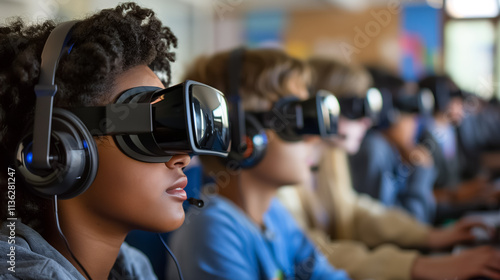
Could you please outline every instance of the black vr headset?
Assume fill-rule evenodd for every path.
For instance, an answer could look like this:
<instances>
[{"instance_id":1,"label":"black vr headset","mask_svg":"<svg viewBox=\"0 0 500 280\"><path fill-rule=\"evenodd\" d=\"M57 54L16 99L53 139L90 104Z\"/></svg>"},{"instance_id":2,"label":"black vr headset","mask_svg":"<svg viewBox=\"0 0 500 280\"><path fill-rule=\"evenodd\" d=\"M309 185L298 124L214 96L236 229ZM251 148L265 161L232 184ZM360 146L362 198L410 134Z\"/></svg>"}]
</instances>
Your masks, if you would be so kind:
<instances>
[{"instance_id":1,"label":"black vr headset","mask_svg":"<svg viewBox=\"0 0 500 280\"><path fill-rule=\"evenodd\" d=\"M119 148L130 157L143 162L167 162L174 154L210 155L227 156L230 140L227 106L223 94L219 91L206 85L189 80L183 83L165 89L154 87L138 87L127 90L121 94L114 104L100 107L87 107L70 110L80 118L87 127L92 135L112 135Z\"/></svg>"},{"instance_id":2,"label":"black vr headset","mask_svg":"<svg viewBox=\"0 0 500 280\"><path fill-rule=\"evenodd\" d=\"M274 104L271 110L267 112L245 112L241 103L241 98L239 94L239 86L241 79L241 70L245 52L245 48L238 48L230 53L228 64L228 98L230 102L230 118L232 138L231 150L228 159L236 163L238 167L247 168L255 166L264 157L268 141L265 129L273 129L282 140L289 141L297 141L302 140L304 135L318 135L322 137L327 137L337 133L338 120L340 109L337 99L329 92L318 93L315 97L303 100L293 97L282 98Z\"/></svg>"},{"instance_id":3,"label":"black vr headset","mask_svg":"<svg viewBox=\"0 0 500 280\"><path fill-rule=\"evenodd\" d=\"M340 108L338 100L334 95L327 91L321 90L313 97L302 101L295 97L291 97L283 98L274 104L272 110L268 112L250 113L256 117L263 125L264 128L268 128L276 131L280 138L290 142L302 140L304 135L318 135L324 138L338 133L338 119L340 112Z\"/></svg>"},{"instance_id":4,"label":"black vr headset","mask_svg":"<svg viewBox=\"0 0 500 280\"><path fill-rule=\"evenodd\" d=\"M415 113L424 116L430 116L434 109L434 98L432 92L427 89L422 89L414 94L410 94L403 92L398 93L395 96L388 90L384 88L381 90L383 102L382 110L380 111L378 125L379 128L387 128L395 122L398 114L402 112L409 113Z\"/></svg>"},{"instance_id":5,"label":"black vr headset","mask_svg":"<svg viewBox=\"0 0 500 280\"><path fill-rule=\"evenodd\" d=\"M346 97L338 98L339 103L341 111L341 115L349 119L353 119L353 120L361 118L366 117L370 118L374 123L378 123L379 115L383 106L383 100L382 95L377 88L368 88L365 98L353 97Z\"/></svg>"},{"instance_id":6,"label":"black vr headset","mask_svg":"<svg viewBox=\"0 0 500 280\"><path fill-rule=\"evenodd\" d=\"M153 87L136 87L123 92L115 103L106 106L78 108L67 110L60 108L53 108L53 100L58 86L54 84L55 74L60 57L70 54L71 44L71 29L76 21L61 23L51 32L42 52L40 82L35 86L36 102L34 125L18 145L16 153L16 166L27 186L38 195L48 197L56 195L63 199L75 197L85 191L92 183L97 173L98 155L96 146L93 136L112 135L118 147L128 156L137 160L147 162L167 162L174 154L205 154L221 156L227 156L230 144L229 122L226 102L221 92L206 85L190 81L164 89Z\"/></svg>"}]
</instances>

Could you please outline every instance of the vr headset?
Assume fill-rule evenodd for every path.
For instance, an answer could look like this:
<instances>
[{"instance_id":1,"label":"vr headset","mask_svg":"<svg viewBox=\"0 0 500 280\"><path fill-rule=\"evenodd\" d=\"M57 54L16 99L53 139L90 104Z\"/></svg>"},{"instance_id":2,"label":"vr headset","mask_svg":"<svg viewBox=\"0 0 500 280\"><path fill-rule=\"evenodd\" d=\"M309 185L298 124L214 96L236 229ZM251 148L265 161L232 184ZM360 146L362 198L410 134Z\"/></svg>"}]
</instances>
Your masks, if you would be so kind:
<instances>
[{"instance_id":1,"label":"vr headset","mask_svg":"<svg viewBox=\"0 0 500 280\"><path fill-rule=\"evenodd\" d=\"M228 110L224 95L216 89L201 83L189 80L183 83L165 89L154 87L138 87L127 90L121 94L114 104L100 107L85 107L70 110L83 121L93 136L104 135L112 135L117 145L126 155L137 160L145 162L167 162L172 155L179 154L227 156L230 145L230 139Z\"/></svg>"},{"instance_id":2,"label":"vr headset","mask_svg":"<svg viewBox=\"0 0 500 280\"><path fill-rule=\"evenodd\" d=\"M383 100L382 95L377 88L368 88L365 98L354 97L340 98L338 99L340 106L341 111L341 115L352 120L367 117L371 119L375 124L378 120L378 118L383 106Z\"/></svg>"},{"instance_id":3,"label":"vr headset","mask_svg":"<svg viewBox=\"0 0 500 280\"><path fill-rule=\"evenodd\" d=\"M321 90L313 97L302 101L295 97L282 98L274 104L271 111L263 113L249 113L253 115L262 123L264 128L273 129L284 141L300 141L304 135L318 135L324 138L338 133L338 120L340 113L340 106L336 96L325 90Z\"/></svg>"},{"instance_id":4,"label":"vr headset","mask_svg":"<svg viewBox=\"0 0 500 280\"><path fill-rule=\"evenodd\" d=\"M314 97L302 101L295 97L285 97L274 103L272 109L267 112L251 112L243 110L239 88L241 80L242 66L246 51L244 48L238 48L230 52L227 67L227 92L230 103L230 117L232 140L230 153L226 162L233 163L238 167L245 168L250 168L256 165L263 159L267 149L268 141L265 129L271 129L277 132L278 136L285 141L301 141L304 135L310 134L324 137L337 133L337 126L340 109L338 102L331 93L323 92Z\"/></svg>"},{"instance_id":5,"label":"vr headset","mask_svg":"<svg viewBox=\"0 0 500 280\"><path fill-rule=\"evenodd\" d=\"M395 108L403 112L412 113L417 113L423 115L428 115L432 113L434 109L435 101L432 92L428 89L421 89L415 94L400 94L395 98L393 100L393 104Z\"/></svg>"},{"instance_id":6,"label":"vr headset","mask_svg":"<svg viewBox=\"0 0 500 280\"><path fill-rule=\"evenodd\" d=\"M382 109L380 112L377 124L377 128L386 128L392 125L396 120L398 114L402 112L409 113L415 113L424 116L429 116L434 111L434 98L432 92L427 89L422 89L414 94L410 94L402 92L394 96L388 89L381 89L383 104Z\"/></svg>"}]
</instances>

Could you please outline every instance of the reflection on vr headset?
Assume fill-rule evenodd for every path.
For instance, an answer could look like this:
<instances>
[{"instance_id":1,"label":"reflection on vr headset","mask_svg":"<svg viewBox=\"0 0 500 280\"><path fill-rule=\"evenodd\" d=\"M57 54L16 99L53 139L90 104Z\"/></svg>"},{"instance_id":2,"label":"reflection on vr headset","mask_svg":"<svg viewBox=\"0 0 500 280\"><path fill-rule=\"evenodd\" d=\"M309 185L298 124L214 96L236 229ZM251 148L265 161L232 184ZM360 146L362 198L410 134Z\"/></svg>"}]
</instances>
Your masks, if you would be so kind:
<instances>
[{"instance_id":1,"label":"reflection on vr headset","mask_svg":"<svg viewBox=\"0 0 500 280\"><path fill-rule=\"evenodd\" d=\"M115 104L98 107L88 107L71 109L84 123L93 136L104 135L112 135L117 145L126 155L137 160L145 162L167 162L173 154L181 154L227 156L230 145L230 136L227 104L223 94L219 91L207 85L189 80L183 83L164 89L156 87L138 87L127 90L120 95Z\"/></svg>"},{"instance_id":2,"label":"reflection on vr headset","mask_svg":"<svg viewBox=\"0 0 500 280\"><path fill-rule=\"evenodd\" d=\"M340 104L341 114L343 116L350 119L357 119L361 118L366 117L370 118L373 122L377 122L380 111L382 110L383 102L382 96L380 92L377 88L370 88L367 92L365 98L353 97L346 97L338 98L339 104Z\"/></svg>"},{"instance_id":3,"label":"reflection on vr headset","mask_svg":"<svg viewBox=\"0 0 500 280\"><path fill-rule=\"evenodd\" d=\"M289 97L281 99L274 104L271 112L249 113L256 117L261 122L265 128L273 129L283 140L290 141L300 141L304 135L318 135L324 138L336 134L338 130L338 119L340 112L340 107L336 97L327 91L319 91L316 96L302 101L295 97Z\"/></svg>"}]
</instances>

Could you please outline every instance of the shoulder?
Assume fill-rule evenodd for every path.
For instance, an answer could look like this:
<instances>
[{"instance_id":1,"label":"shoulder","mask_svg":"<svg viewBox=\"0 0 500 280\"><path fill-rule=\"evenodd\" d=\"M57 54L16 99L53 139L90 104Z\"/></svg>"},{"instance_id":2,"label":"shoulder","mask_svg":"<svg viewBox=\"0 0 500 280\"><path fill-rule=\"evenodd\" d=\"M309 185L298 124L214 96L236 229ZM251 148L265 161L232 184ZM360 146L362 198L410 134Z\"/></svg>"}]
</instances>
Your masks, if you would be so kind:
<instances>
[{"instance_id":1,"label":"shoulder","mask_svg":"<svg viewBox=\"0 0 500 280\"><path fill-rule=\"evenodd\" d=\"M357 169L364 166L368 166L368 164L375 165L375 166L379 164L382 166L392 162L395 156L394 148L391 145L379 131L375 131L371 130L373 131L369 131L363 140L359 150L355 155L350 155L349 157L351 164L355 164Z\"/></svg>"},{"instance_id":2,"label":"shoulder","mask_svg":"<svg viewBox=\"0 0 500 280\"><path fill-rule=\"evenodd\" d=\"M4 277L12 277L8 279L84 279L74 266L47 242L34 230L18 221L13 222L7 221L2 224L2 228L0 232L0 250L2 253L0 256L0 261L6 265L6 271L2 270L0 273L0 278Z\"/></svg>"},{"instance_id":3,"label":"shoulder","mask_svg":"<svg viewBox=\"0 0 500 280\"><path fill-rule=\"evenodd\" d=\"M264 221L269 232L272 232L273 236L279 235L279 239L288 240L288 246L293 247L300 246L304 239L306 239L306 234L298 224L291 214L286 208L279 200L278 198L274 198L264 218Z\"/></svg>"},{"instance_id":4,"label":"shoulder","mask_svg":"<svg viewBox=\"0 0 500 280\"><path fill-rule=\"evenodd\" d=\"M381 133L377 131L369 131L363 140L361 147L361 149L363 149L367 151L371 151L375 152L381 150L379 149L387 150L391 149L391 147L389 143Z\"/></svg>"},{"instance_id":5,"label":"shoulder","mask_svg":"<svg viewBox=\"0 0 500 280\"><path fill-rule=\"evenodd\" d=\"M290 224L290 222L295 223L295 222L291 214L281 202L277 197L272 200L272 201L268 211L266 214L274 223L277 223Z\"/></svg>"},{"instance_id":6,"label":"shoulder","mask_svg":"<svg viewBox=\"0 0 500 280\"><path fill-rule=\"evenodd\" d=\"M110 273L109 279L138 279L136 280L145 279L156 279L156 275L154 273L151 265L147 257L141 252L137 249L131 246L126 243L122 243L118 257Z\"/></svg>"}]
</instances>

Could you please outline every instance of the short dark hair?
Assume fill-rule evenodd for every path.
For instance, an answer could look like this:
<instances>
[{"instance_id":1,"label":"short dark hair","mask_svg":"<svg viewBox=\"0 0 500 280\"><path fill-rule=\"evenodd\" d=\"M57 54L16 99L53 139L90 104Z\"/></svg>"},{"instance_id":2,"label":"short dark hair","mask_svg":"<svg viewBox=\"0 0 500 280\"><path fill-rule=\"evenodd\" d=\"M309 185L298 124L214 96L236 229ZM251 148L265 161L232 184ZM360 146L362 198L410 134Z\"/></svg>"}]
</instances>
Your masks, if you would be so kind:
<instances>
[{"instance_id":1,"label":"short dark hair","mask_svg":"<svg viewBox=\"0 0 500 280\"><path fill-rule=\"evenodd\" d=\"M170 63L175 60L175 55L169 48L177 46L177 39L168 27L163 26L152 10L143 8L134 3L123 3L112 9L105 9L75 24L72 30L72 39L74 43L70 53L62 56L59 62L55 81L59 89L55 97L54 107L70 107L103 105L111 102L110 93L117 75L135 66L148 65L154 72L164 72L162 83L169 85L171 78ZM0 98L0 149L1 161L0 184L5 190L7 175L7 167L13 162L17 145L31 124L34 115L35 99L34 87L39 78L41 54L46 40L56 24L52 21L29 26L19 18L15 18L9 25L0 27ZM43 200L24 191L19 180L16 180L16 214L25 223L35 228L39 212L47 207L48 200ZM6 219L6 207L1 207L2 220ZM6 194L1 194L1 205L6 205Z\"/></svg>"}]
</instances>

